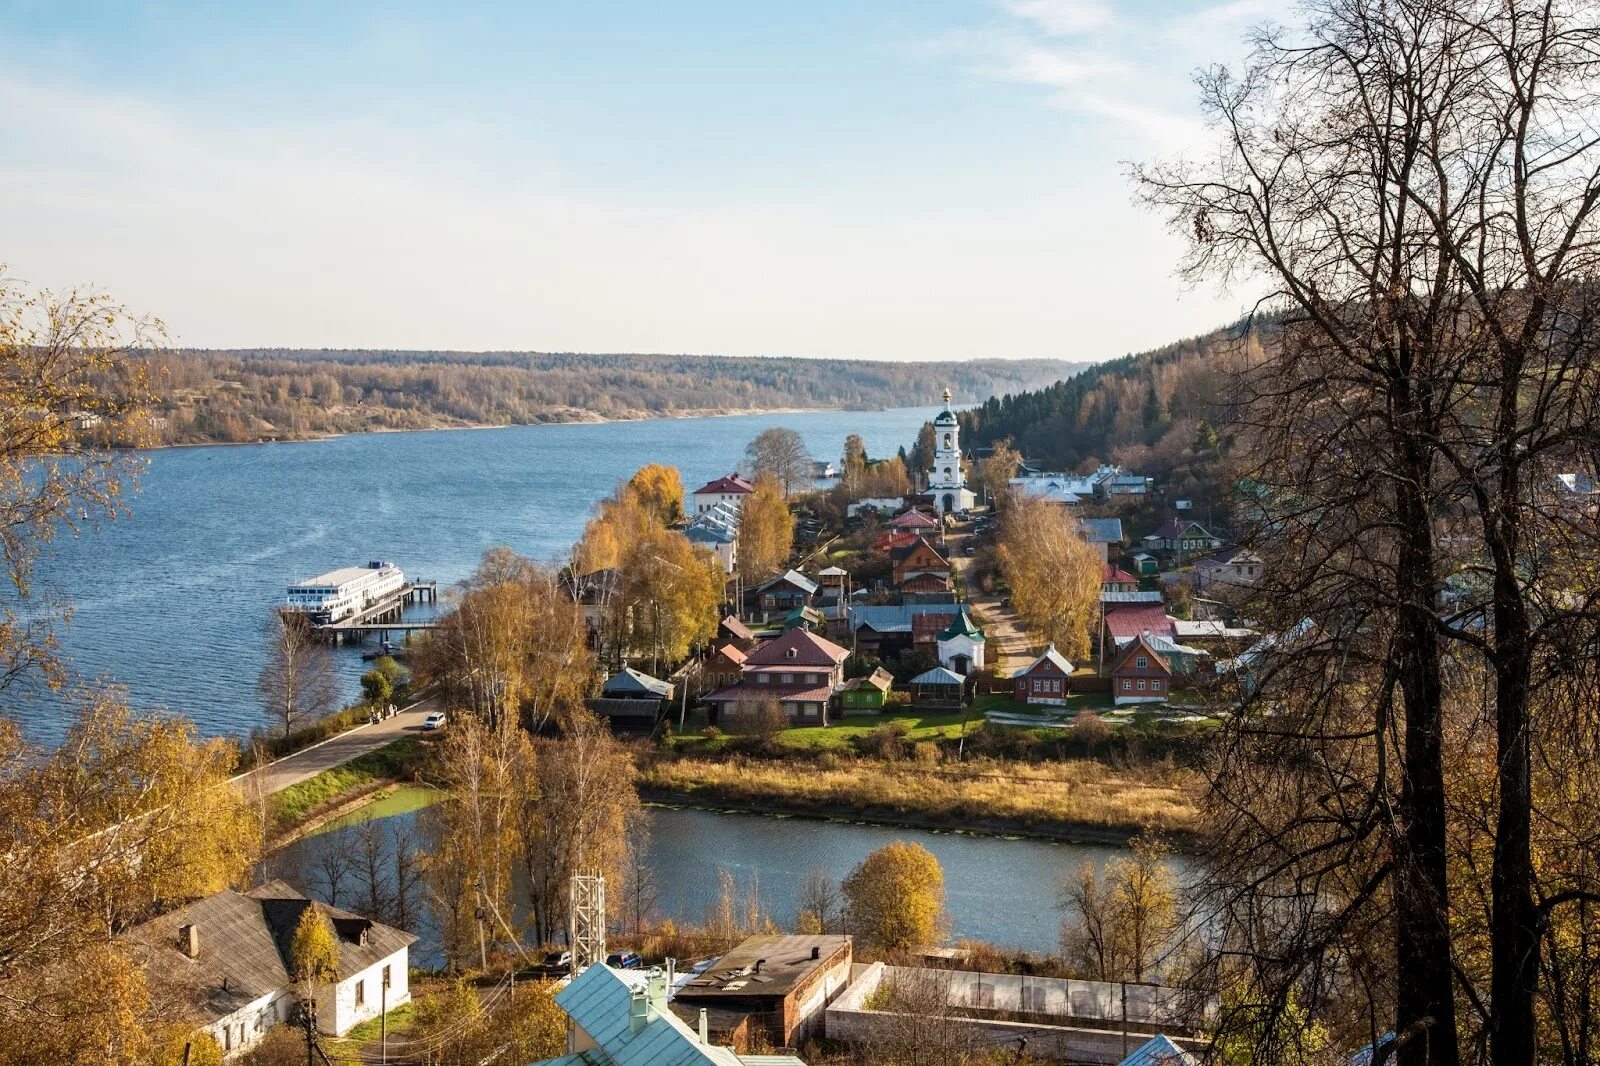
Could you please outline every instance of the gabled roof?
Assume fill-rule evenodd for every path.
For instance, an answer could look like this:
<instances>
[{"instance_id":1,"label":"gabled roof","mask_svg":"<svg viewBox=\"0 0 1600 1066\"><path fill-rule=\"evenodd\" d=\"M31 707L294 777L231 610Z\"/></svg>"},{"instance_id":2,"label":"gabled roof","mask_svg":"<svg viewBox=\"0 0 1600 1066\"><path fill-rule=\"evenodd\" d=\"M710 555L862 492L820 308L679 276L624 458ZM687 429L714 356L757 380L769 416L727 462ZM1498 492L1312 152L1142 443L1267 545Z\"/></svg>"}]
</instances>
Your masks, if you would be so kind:
<instances>
[{"instance_id":1,"label":"gabled roof","mask_svg":"<svg viewBox=\"0 0 1600 1066\"><path fill-rule=\"evenodd\" d=\"M1141 633L1121 650L1112 667L1113 675L1131 662L1136 655L1143 654L1155 665L1170 674L1172 670L1171 664L1163 654L1155 647L1150 635Z\"/></svg>"},{"instance_id":2,"label":"gabled roof","mask_svg":"<svg viewBox=\"0 0 1600 1066\"><path fill-rule=\"evenodd\" d=\"M1158 1034L1134 1050L1120 1062L1117 1066L1198 1066L1199 1060L1192 1054L1181 1049L1163 1034Z\"/></svg>"},{"instance_id":3,"label":"gabled roof","mask_svg":"<svg viewBox=\"0 0 1600 1066\"><path fill-rule=\"evenodd\" d=\"M910 684L915 685L965 685L965 678L943 667L935 667L911 679Z\"/></svg>"},{"instance_id":4,"label":"gabled roof","mask_svg":"<svg viewBox=\"0 0 1600 1066\"><path fill-rule=\"evenodd\" d=\"M719 628L723 630L735 639L743 641L751 641L755 639L754 634L743 622L732 614L723 618L719 624Z\"/></svg>"},{"instance_id":5,"label":"gabled roof","mask_svg":"<svg viewBox=\"0 0 1600 1066\"><path fill-rule=\"evenodd\" d=\"M1199 534L1209 539L1215 539L1212 534L1197 522L1189 519L1169 519L1151 535L1163 539L1176 539L1187 534L1191 528L1199 530Z\"/></svg>"},{"instance_id":6,"label":"gabled roof","mask_svg":"<svg viewBox=\"0 0 1600 1066\"><path fill-rule=\"evenodd\" d=\"M722 656L736 665L742 665L747 659L749 655L736 644L729 642L717 648L713 654Z\"/></svg>"},{"instance_id":7,"label":"gabled roof","mask_svg":"<svg viewBox=\"0 0 1600 1066\"><path fill-rule=\"evenodd\" d=\"M942 593L950 591L950 581L944 574L923 571L916 573L902 581L897 587L900 592L909 594L920 593Z\"/></svg>"},{"instance_id":8,"label":"gabled roof","mask_svg":"<svg viewBox=\"0 0 1600 1066\"><path fill-rule=\"evenodd\" d=\"M659 1002L649 998L643 1024L632 1024L629 1010L636 993L649 997L648 986L653 975L636 971L617 971L603 965L591 965L554 996L556 1002L578 1027L599 1046L575 1061L610 1066L739 1066L741 1060L732 1050L700 1043L694 1031L667 1008L664 993Z\"/></svg>"},{"instance_id":9,"label":"gabled roof","mask_svg":"<svg viewBox=\"0 0 1600 1066\"><path fill-rule=\"evenodd\" d=\"M940 529L940 523L938 519L917 509L913 508L892 519L886 524L890 527L900 529Z\"/></svg>"},{"instance_id":10,"label":"gabled roof","mask_svg":"<svg viewBox=\"0 0 1600 1066\"><path fill-rule=\"evenodd\" d=\"M605 681L601 689L604 695L627 694L644 694L665 697L672 693L672 684L645 674L630 667L625 667Z\"/></svg>"},{"instance_id":11,"label":"gabled roof","mask_svg":"<svg viewBox=\"0 0 1600 1066\"><path fill-rule=\"evenodd\" d=\"M892 688L893 676L890 672L881 667L876 667L871 675L855 678L844 683L841 687L841 691L852 691L865 687L872 687L884 692L888 691Z\"/></svg>"},{"instance_id":12,"label":"gabled roof","mask_svg":"<svg viewBox=\"0 0 1600 1066\"><path fill-rule=\"evenodd\" d=\"M758 593L780 583L785 583L793 585L810 595L816 593L820 586L809 578L794 569L789 569L757 587Z\"/></svg>"},{"instance_id":13,"label":"gabled roof","mask_svg":"<svg viewBox=\"0 0 1600 1066\"><path fill-rule=\"evenodd\" d=\"M1120 518L1084 518L1079 520L1083 538L1090 543L1116 543L1123 541L1123 530Z\"/></svg>"},{"instance_id":14,"label":"gabled roof","mask_svg":"<svg viewBox=\"0 0 1600 1066\"><path fill-rule=\"evenodd\" d=\"M950 610L950 604L908 604L904 605L859 605L851 607L849 616L851 628L867 627L880 634L895 633L912 633L913 617L930 612L940 613L948 617Z\"/></svg>"},{"instance_id":15,"label":"gabled roof","mask_svg":"<svg viewBox=\"0 0 1600 1066\"><path fill-rule=\"evenodd\" d=\"M819 572L819 577L832 577L849 576L849 572L843 568L836 566L829 566Z\"/></svg>"},{"instance_id":16,"label":"gabled roof","mask_svg":"<svg viewBox=\"0 0 1600 1066\"><path fill-rule=\"evenodd\" d=\"M191 988L193 1005L208 1021L223 1017L257 999L290 987L289 958L295 929L307 907L316 907L332 921L340 944L339 976L342 980L395 954L418 939L412 934L311 900L280 880L272 880L244 894L226 889L135 927L126 934L155 970ZM199 943L198 957L192 959L179 948L179 928L185 925L195 925Z\"/></svg>"},{"instance_id":17,"label":"gabled roof","mask_svg":"<svg viewBox=\"0 0 1600 1066\"><path fill-rule=\"evenodd\" d=\"M1115 564L1109 562L1104 565L1101 578L1102 584L1121 583L1138 583L1138 577L1128 573Z\"/></svg>"},{"instance_id":18,"label":"gabled roof","mask_svg":"<svg viewBox=\"0 0 1600 1066\"><path fill-rule=\"evenodd\" d=\"M850 654L848 650L810 631L798 628L793 629L755 649L748 657L746 665L751 667L770 666L798 666L831 667L843 662Z\"/></svg>"},{"instance_id":19,"label":"gabled roof","mask_svg":"<svg viewBox=\"0 0 1600 1066\"><path fill-rule=\"evenodd\" d=\"M985 636L983 631L971 618L965 610L957 611L955 619L951 624L938 634L938 640L943 641L950 640L961 636L965 636L975 641L985 641Z\"/></svg>"},{"instance_id":20,"label":"gabled roof","mask_svg":"<svg viewBox=\"0 0 1600 1066\"><path fill-rule=\"evenodd\" d=\"M1053 666L1067 676L1074 672L1074 667L1051 643L1041 655L1021 670L1011 676L1027 675L1042 665L1048 664Z\"/></svg>"},{"instance_id":21,"label":"gabled roof","mask_svg":"<svg viewBox=\"0 0 1600 1066\"><path fill-rule=\"evenodd\" d=\"M1175 635L1171 620L1166 614L1164 605L1158 604L1119 605L1106 610L1104 618L1105 627L1115 639L1132 639L1147 630L1156 635L1171 637Z\"/></svg>"},{"instance_id":22,"label":"gabled roof","mask_svg":"<svg viewBox=\"0 0 1600 1066\"><path fill-rule=\"evenodd\" d=\"M925 549L948 568L948 559L921 535L911 542L893 547L889 550L890 559L897 561L901 561L913 555L921 549Z\"/></svg>"},{"instance_id":23,"label":"gabled roof","mask_svg":"<svg viewBox=\"0 0 1600 1066\"><path fill-rule=\"evenodd\" d=\"M736 543L738 533L725 527L711 524L700 524L692 523L685 529L685 536L691 543L722 544Z\"/></svg>"},{"instance_id":24,"label":"gabled roof","mask_svg":"<svg viewBox=\"0 0 1600 1066\"><path fill-rule=\"evenodd\" d=\"M695 491L692 495L709 494L747 494L754 491L754 484L738 473L734 472L710 482Z\"/></svg>"}]
</instances>

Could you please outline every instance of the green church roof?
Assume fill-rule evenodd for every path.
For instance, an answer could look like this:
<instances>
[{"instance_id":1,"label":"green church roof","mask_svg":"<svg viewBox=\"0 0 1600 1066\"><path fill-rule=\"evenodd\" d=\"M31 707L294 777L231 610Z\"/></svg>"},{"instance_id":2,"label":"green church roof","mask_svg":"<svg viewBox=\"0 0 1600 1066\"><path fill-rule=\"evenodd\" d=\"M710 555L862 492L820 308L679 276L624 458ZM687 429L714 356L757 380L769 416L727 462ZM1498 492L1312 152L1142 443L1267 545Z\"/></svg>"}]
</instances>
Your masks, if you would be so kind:
<instances>
[{"instance_id":1,"label":"green church roof","mask_svg":"<svg viewBox=\"0 0 1600 1066\"><path fill-rule=\"evenodd\" d=\"M958 611L953 622L937 635L940 641L952 639L959 636L966 636L975 640L986 640L983 631L972 620L966 611Z\"/></svg>"}]
</instances>

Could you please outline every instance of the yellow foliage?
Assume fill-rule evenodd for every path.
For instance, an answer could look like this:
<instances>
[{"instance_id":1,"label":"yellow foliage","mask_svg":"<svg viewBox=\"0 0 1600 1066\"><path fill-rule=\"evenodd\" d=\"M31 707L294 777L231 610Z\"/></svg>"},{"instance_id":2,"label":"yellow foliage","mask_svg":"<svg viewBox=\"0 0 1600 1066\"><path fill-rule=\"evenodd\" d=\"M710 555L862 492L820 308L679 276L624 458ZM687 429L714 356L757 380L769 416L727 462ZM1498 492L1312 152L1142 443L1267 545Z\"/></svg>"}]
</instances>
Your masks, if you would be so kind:
<instances>
[{"instance_id":1,"label":"yellow foliage","mask_svg":"<svg viewBox=\"0 0 1600 1066\"><path fill-rule=\"evenodd\" d=\"M623 491L631 493L665 525L671 525L683 516L684 489L679 472L675 467L658 464L649 464L636 472L626 484Z\"/></svg>"},{"instance_id":2,"label":"yellow foliage","mask_svg":"<svg viewBox=\"0 0 1600 1066\"><path fill-rule=\"evenodd\" d=\"M1091 653L1094 621L1097 615L1104 563L1097 552L1082 538L1078 521L1059 503L1014 493L1004 504L997 553L1017 613L1028 625L1069 658L1082 659Z\"/></svg>"},{"instance_id":3,"label":"yellow foliage","mask_svg":"<svg viewBox=\"0 0 1600 1066\"><path fill-rule=\"evenodd\" d=\"M785 498L782 486L774 475L763 473L757 477L754 492L748 495L742 506L738 546L740 570L747 582L764 578L778 572L787 564L793 545L794 520Z\"/></svg>"},{"instance_id":4,"label":"yellow foliage","mask_svg":"<svg viewBox=\"0 0 1600 1066\"><path fill-rule=\"evenodd\" d=\"M849 929L867 945L884 950L902 950L916 945L934 944L943 938L947 922L944 909L945 893L942 871L936 858L919 844L897 841L870 853L843 882Z\"/></svg>"},{"instance_id":5,"label":"yellow foliage","mask_svg":"<svg viewBox=\"0 0 1600 1066\"><path fill-rule=\"evenodd\" d=\"M313 986L334 980L338 975L340 956L337 936L331 922L319 907L309 904L303 912L295 930L291 947L292 976L297 982Z\"/></svg>"}]
</instances>

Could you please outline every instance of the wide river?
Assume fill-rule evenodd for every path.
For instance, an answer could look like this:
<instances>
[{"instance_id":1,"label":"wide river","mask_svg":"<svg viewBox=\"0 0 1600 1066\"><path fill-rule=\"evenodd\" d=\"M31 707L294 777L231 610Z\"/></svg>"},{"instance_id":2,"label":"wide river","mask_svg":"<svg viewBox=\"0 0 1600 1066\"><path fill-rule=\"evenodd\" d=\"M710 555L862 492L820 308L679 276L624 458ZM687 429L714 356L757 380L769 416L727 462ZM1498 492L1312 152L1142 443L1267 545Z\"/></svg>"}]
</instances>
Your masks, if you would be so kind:
<instances>
[{"instance_id":1,"label":"wide river","mask_svg":"<svg viewBox=\"0 0 1600 1066\"><path fill-rule=\"evenodd\" d=\"M207 734L242 735L263 722L255 686L263 661L265 624L290 582L372 559L394 560L409 575L450 585L469 574L487 547L505 545L536 559L560 558L580 535L594 505L637 468L652 461L677 466L689 490L739 465L747 443L766 427L787 425L801 433L815 457L838 459L846 434L861 433L870 455L881 456L913 443L918 429L937 408L905 408L876 412L824 412L359 435L314 442L170 449L151 453L128 517L58 542L38 572L39 584L73 603L76 611L61 643L80 675L122 683L135 706L162 707L188 715ZM57 701L45 698L13 707L31 739L50 744L61 737L65 722ZM352 697L362 668L358 648L340 651L341 674Z\"/></svg>"}]
</instances>

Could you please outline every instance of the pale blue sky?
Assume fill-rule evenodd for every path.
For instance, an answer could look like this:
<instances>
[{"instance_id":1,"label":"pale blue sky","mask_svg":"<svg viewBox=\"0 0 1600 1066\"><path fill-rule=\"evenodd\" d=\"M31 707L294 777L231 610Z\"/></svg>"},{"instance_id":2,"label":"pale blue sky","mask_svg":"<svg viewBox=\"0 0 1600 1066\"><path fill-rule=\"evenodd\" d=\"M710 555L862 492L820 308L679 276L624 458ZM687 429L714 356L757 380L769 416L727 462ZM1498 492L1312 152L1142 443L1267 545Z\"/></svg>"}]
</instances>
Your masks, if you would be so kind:
<instances>
[{"instance_id":1,"label":"pale blue sky","mask_svg":"<svg viewBox=\"0 0 1600 1066\"><path fill-rule=\"evenodd\" d=\"M1200 63L1237 58L1245 28L1288 11L1288 0L923 0L884 2L283 3L37 2L0 3L0 257L15 275L45 286L87 280L166 320L179 342L199 346L531 348L910 358L1017 357L1108 358L1220 324L1246 307L1247 294L1185 289L1172 277L1177 247L1156 219L1133 207L1122 164L1203 146L1190 74Z\"/></svg>"}]
</instances>

